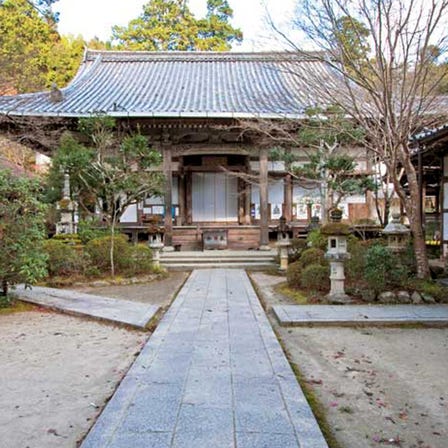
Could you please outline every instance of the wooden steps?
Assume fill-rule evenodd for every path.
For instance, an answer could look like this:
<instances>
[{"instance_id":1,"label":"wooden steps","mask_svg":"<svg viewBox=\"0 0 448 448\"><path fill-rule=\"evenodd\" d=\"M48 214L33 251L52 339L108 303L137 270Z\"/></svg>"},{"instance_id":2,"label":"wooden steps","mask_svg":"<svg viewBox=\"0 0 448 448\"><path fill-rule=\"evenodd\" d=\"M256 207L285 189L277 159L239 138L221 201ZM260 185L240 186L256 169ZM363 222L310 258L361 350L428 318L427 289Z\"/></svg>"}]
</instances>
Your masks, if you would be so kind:
<instances>
[{"instance_id":1,"label":"wooden steps","mask_svg":"<svg viewBox=\"0 0 448 448\"><path fill-rule=\"evenodd\" d=\"M227 248L231 250L254 250L259 247L260 237L260 230L258 226L221 226L220 228L227 230L228 240L228 244ZM180 246L180 251L189 251L202 250L202 235L204 229L210 229L219 227L217 226L182 226L182 227L173 227L173 246Z\"/></svg>"}]
</instances>

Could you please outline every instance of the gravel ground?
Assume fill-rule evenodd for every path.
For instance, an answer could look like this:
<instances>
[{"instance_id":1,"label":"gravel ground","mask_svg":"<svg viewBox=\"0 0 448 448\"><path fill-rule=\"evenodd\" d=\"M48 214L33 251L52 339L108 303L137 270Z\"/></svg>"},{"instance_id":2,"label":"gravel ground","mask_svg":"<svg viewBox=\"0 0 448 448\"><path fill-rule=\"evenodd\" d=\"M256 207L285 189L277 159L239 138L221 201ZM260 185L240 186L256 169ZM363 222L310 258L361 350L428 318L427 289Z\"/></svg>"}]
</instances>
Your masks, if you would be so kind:
<instances>
[{"instance_id":1,"label":"gravel ground","mask_svg":"<svg viewBox=\"0 0 448 448\"><path fill-rule=\"evenodd\" d=\"M37 310L10 314L0 314L0 338L2 345L0 352L0 448L75 448L86 434L148 338L151 333L132 330L83 318L72 316ZM166 308L187 277L187 273L176 272L163 279L146 284L89 288L80 288L84 292L157 304Z\"/></svg>"},{"instance_id":2,"label":"gravel ground","mask_svg":"<svg viewBox=\"0 0 448 448\"><path fill-rule=\"evenodd\" d=\"M351 448L394 446L409 448L446 448L448 444L447 422L448 418L448 328L340 328L332 327L280 328L268 314L292 362L298 365L306 382L322 405L332 432L340 447ZM0 356L2 392L0 396L0 448L74 448L86 433L149 335L85 319L41 311L0 315L0 337L2 341ZM167 306L187 275L177 272L174 277L150 284L91 288L94 293L145 301ZM254 272L253 277L269 306L278 303L288 304L289 300L274 293L271 286L285 279Z\"/></svg>"},{"instance_id":3,"label":"gravel ground","mask_svg":"<svg viewBox=\"0 0 448 448\"><path fill-rule=\"evenodd\" d=\"M150 334L125 329L75 317L48 312L30 311L29 312L0 315L0 338L3 347L0 353L1 377L0 410L0 447L5 448L75 448L93 423L100 410L111 395Z\"/></svg>"},{"instance_id":4,"label":"gravel ground","mask_svg":"<svg viewBox=\"0 0 448 448\"><path fill-rule=\"evenodd\" d=\"M132 300L159 305L164 308L168 307L175 295L186 280L190 272L170 272L168 277L164 278L148 283L120 286L101 286L95 287L89 286L72 288L78 291L114 298L119 298L128 300Z\"/></svg>"},{"instance_id":5,"label":"gravel ground","mask_svg":"<svg viewBox=\"0 0 448 448\"><path fill-rule=\"evenodd\" d=\"M448 448L448 328L391 328L369 327L355 328L341 327L300 327L286 328L278 326L271 312L269 316L292 362L297 365L308 387L313 390L324 411L332 434L341 448L364 448L390 446L409 448ZM289 302L286 298L274 293L272 286L285 279L254 272L251 276L262 293L268 309L275 304Z\"/></svg>"}]
</instances>

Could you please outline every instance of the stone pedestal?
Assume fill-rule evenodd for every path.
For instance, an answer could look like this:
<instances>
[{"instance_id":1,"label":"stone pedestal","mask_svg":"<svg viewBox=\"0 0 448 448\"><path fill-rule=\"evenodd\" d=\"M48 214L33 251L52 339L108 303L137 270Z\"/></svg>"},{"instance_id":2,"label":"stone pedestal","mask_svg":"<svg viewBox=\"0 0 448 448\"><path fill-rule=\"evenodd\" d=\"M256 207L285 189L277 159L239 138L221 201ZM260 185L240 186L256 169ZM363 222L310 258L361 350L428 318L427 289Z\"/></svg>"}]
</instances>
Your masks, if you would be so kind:
<instances>
[{"instance_id":1,"label":"stone pedestal","mask_svg":"<svg viewBox=\"0 0 448 448\"><path fill-rule=\"evenodd\" d=\"M280 265L279 270L282 271L286 271L288 267L288 256L289 248L291 244L289 240L278 241L277 244L278 252L280 261Z\"/></svg>"},{"instance_id":2,"label":"stone pedestal","mask_svg":"<svg viewBox=\"0 0 448 448\"><path fill-rule=\"evenodd\" d=\"M159 248L152 247L153 257L153 264L155 268L159 268L160 266L160 253L162 248L161 247Z\"/></svg>"},{"instance_id":3,"label":"stone pedestal","mask_svg":"<svg viewBox=\"0 0 448 448\"><path fill-rule=\"evenodd\" d=\"M162 241L162 237L160 233L155 233L157 234L150 235L150 239L147 245L151 248L152 252L153 260L153 264L155 268L159 268L160 266L160 252L164 249L164 245Z\"/></svg>"},{"instance_id":4,"label":"stone pedestal","mask_svg":"<svg viewBox=\"0 0 448 448\"><path fill-rule=\"evenodd\" d=\"M328 299L333 303L347 303L351 301L350 297L345 293L345 288L344 259L338 260L330 259L330 276L331 286L330 291L328 295Z\"/></svg>"},{"instance_id":5,"label":"stone pedestal","mask_svg":"<svg viewBox=\"0 0 448 448\"><path fill-rule=\"evenodd\" d=\"M342 212L336 209L331 211L330 216L331 222L322 228L322 233L328 235L328 248L325 257L330 263L330 282L331 284L330 291L327 297L331 303L341 304L348 303L352 300L345 292L344 285L345 281L344 266L344 261L350 258L350 255L347 251L347 236L349 233L349 226L341 223Z\"/></svg>"}]
</instances>

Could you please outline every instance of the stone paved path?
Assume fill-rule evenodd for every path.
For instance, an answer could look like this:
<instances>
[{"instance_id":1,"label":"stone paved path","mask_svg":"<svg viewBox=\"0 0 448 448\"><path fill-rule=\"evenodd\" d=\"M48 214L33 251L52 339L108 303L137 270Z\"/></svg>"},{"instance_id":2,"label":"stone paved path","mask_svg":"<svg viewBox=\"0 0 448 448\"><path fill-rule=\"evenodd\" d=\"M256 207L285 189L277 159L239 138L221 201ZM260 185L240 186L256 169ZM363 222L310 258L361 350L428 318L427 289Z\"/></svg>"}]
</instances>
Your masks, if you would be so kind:
<instances>
[{"instance_id":1,"label":"stone paved path","mask_svg":"<svg viewBox=\"0 0 448 448\"><path fill-rule=\"evenodd\" d=\"M21 284L16 290L17 294L21 300L44 307L72 314L83 315L103 320L124 324L141 329L145 328L154 315L158 312L159 306L106 297L83 293L75 291L35 286L31 289L25 289Z\"/></svg>"},{"instance_id":2,"label":"stone paved path","mask_svg":"<svg viewBox=\"0 0 448 448\"><path fill-rule=\"evenodd\" d=\"M245 272L241 269L194 270L152 336L83 443L81 448L151 448L179 447L194 448L288 448L292 447L313 448L327 448L326 443Z\"/></svg>"},{"instance_id":3,"label":"stone paved path","mask_svg":"<svg viewBox=\"0 0 448 448\"><path fill-rule=\"evenodd\" d=\"M397 323L448 324L448 305L387 305L383 306L375 305L277 305L272 308L281 326L295 326L313 324L392 324Z\"/></svg>"}]
</instances>

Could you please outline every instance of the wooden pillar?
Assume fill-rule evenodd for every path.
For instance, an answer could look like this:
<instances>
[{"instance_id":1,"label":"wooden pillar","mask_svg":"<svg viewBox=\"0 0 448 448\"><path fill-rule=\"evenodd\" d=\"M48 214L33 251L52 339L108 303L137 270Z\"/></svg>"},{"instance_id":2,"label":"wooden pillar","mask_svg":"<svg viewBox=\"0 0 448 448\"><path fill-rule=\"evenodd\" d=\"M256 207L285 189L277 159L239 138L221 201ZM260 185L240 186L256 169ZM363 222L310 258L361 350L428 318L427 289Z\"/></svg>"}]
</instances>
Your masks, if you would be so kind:
<instances>
[{"instance_id":1,"label":"wooden pillar","mask_svg":"<svg viewBox=\"0 0 448 448\"><path fill-rule=\"evenodd\" d=\"M164 242L165 246L164 250L169 250L173 248L172 245L173 227L172 220L172 150L170 144L164 144L162 148L163 148L163 170L165 178L165 183L164 200L165 206L164 225L165 231L164 238Z\"/></svg>"},{"instance_id":2,"label":"wooden pillar","mask_svg":"<svg viewBox=\"0 0 448 448\"><path fill-rule=\"evenodd\" d=\"M252 205L251 196L251 192L252 192L251 188L251 184L247 181L245 184L245 213L244 224L247 225L251 225L252 221L251 220L251 203Z\"/></svg>"},{"instance_id":3,"label":"wooden pillar","mask_svg":"<svg viewBox=\"0 0 448 448\"><path fill-rule=\"evenodd\" d=\"M246 194L245 187L245 182L242 178L238 178L238 221L239 225L240 225L244 224L245 220L245 192Z\"/></svg>"},{"instance_id":4,"label":"wooden pillar","mask_svg":"<svg viewBox=\"0 0 448 448\"><path fill-rule=\"evenodd\" d=\"M180 224L181 226L185 225L186 221L186 178L185 173L183 167L183 157L179 157L179 167L178 186L179 208Z\"/></svg>"},{"instance_id":5,"label":"wooden pillar","mask_svg":"<svg viewBox=\"0 0 448 448\"><path fill-rule=\"evenodd\" d=\"M186 221L187 225L191 225L192 223L192 205L193 207L192 200L192 173L191 171L187 171L186 170L185 175L186 203Z\"/></svg>"},{"instance_id":6,"label":"wooden pillar","mask_svg":"<svg viewBox=\"0 0 448 448\"><path fill-rule=\"evenodd\" d=\"M268 152L267 148L260 148L259 165L259 172L260 194L260 250L269 250L269 238L268 215Z\"/></svg>"},{"instance_id":7,"label":"wooden pillar","mask_svg":"<svg viewBox=\"0 0 448 448\"><path fill-rule=\"evenodd\" d=\"M293 191L292 178L291 174L287 173L284 179L284 206L283 215L285 218L287 223L292 221L292 203Z\"/></svg>"},{"instance_id":8,"label":"wooden pillar","mask_svg":"<svg viewBox=\"0 0 448 448\"><path fill-rule=\"evenodd\" d=\"M251 195L252 191L250 182L246 181L244 183L244 221L243 221L245 225L251 225L252 221L251 220L251 209L252 199ZM245 165L245 171L247 176L251 173L250 160L250 156L246 156Z\"/></svg>"}]
</instances>

